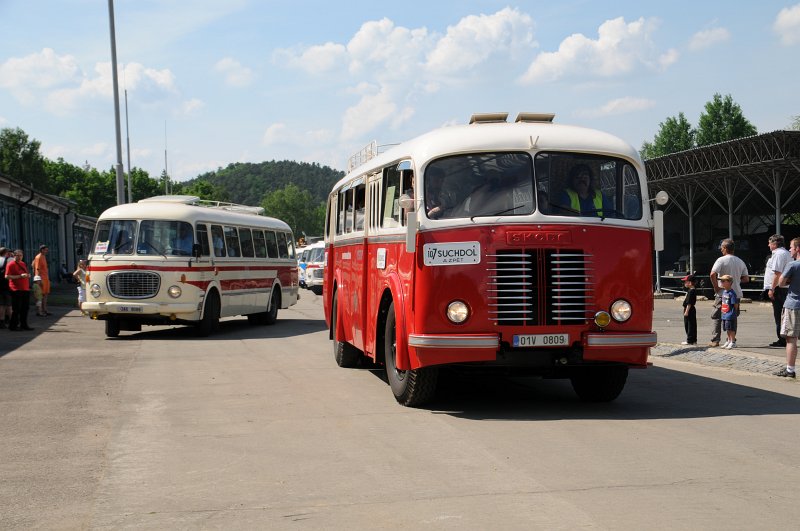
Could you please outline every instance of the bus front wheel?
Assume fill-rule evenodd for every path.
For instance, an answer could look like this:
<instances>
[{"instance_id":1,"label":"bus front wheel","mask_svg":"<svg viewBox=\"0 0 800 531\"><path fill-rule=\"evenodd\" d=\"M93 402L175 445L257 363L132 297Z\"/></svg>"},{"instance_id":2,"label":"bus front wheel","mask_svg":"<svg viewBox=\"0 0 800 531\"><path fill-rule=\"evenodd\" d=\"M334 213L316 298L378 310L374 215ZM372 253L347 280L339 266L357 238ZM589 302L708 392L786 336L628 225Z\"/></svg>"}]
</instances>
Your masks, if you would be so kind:
<instances>
[{"instance_id":1,"label":"bus front wheel","mask_svg":"<svg viewBox=\"0 0 800 531\"><path fill-rule=\"evenodd\" d=\"M203 316L196 328L196 334L201 337L206 337L214 333L219 328L220 308L219 298L215 290L207 295L204 307Z\"/></svg>"},{"instance_id":2,"label":"bus front wheel","mask_svg":"<svg viewBox=\"0 0 800 531\"><path fill-rule=\"evenodd\" d=\"M570 377L573 388L580 399L585 402L609 402L615 400L623 390L628 376L628 366L611 366L609 367L597 367L580 369Z\"/></svg>"},{"instance_id":3,"label":"bus front wheel","mask_svg":"<svg viewBox=\"0 0 800 531\"><path fill-rule=\"evenodd\" d=\"M110 338L115 338L119 336L121 328L119 320L114 318L110 318L105 321L105 335Z\"/></svg>"},{"instance_id":4,"label":"bus front wheel","mask_svg":"<svg viewBox=\"0 0 800 531\"><path fill-rule=\"evenodd\" d=\"M338 366L345 368L352 368L357 366L360 356L360 351L348 343L336 340L336 331L338 316L338 309L337 296L334 296L332 307L331 320L331 329L333 336L333 347L335 360Z\"/></svg>"},{"instance_id":5,"label":"bus front wheel","mask_svg":"<svg viewBox=\"0 0 800 531\"><path fill-rule=\"evenodd\" d=\"M396 366L396 317L393 303L391 303L387 314L384 338L385 367L388 380L393 393L398 403L410 407L416 407L431 401L435 395L438 375L437 367L427 367L411 370L399 370Z\"/></svg>"}]
</instances>

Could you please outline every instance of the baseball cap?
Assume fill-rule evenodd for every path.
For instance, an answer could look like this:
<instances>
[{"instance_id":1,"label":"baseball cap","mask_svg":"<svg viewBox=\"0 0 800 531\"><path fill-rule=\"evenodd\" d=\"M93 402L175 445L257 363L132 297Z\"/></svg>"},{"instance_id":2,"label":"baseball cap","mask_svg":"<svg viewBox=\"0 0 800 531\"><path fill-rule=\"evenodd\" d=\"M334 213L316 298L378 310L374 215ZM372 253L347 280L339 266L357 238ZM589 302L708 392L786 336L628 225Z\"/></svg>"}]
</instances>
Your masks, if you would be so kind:
<instances>
[{"instance_id":1,"label":"baseball cap","mask_svg":"<svg viewBox=\"0 0 800 531\"><path fill-rule=\"evenodd\" d=\"M694 274L689 274L681 278L681 281L695 281L695 277Z\"/></svg>"}]
</instances>

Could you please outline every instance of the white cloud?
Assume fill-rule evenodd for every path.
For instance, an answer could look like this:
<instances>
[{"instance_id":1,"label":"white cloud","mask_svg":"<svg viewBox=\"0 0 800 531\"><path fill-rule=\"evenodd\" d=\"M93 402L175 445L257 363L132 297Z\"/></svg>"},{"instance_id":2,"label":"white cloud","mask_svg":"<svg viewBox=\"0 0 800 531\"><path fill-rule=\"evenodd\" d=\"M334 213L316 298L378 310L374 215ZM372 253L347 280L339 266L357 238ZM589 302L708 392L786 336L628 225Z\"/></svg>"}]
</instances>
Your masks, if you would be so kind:
<instances>
[{"instance_id":1,"label":"white cloud","mask_svg":"<svg viewBox=\"0 0 800 531\"><path fill-rule=\"evenodd\" d=\"M397 105L393 102L387 87L373 88L369 91L363 94L359 102L346 110L344 115L341 135L343 140L351 140L367 133L393 116L397 109Z\"/></svg>"},{"instance_id":2,"label":"white cloud","mask_svg":"<svg viewBox=\"0 0 800 531\"><path fill-rule=\"evenodd\" d=\"M285 135L287 128L286 124L282 123L274 123L269 126L262 137L262 144L266 145L270 145L278 143L285 140Z\"/></svg>"},{"instance_id":3,"label":"white cloud","mask_svg":"<svg viewBox=\"0 0 800 531\"><path fill-rule=\"evenodd\" d=\"M589 77L610 78L628 74L641 67L652 69L662 69L677 61L677 51L658 52L651 39L658 26L658 20L641 18L633 22L626 23L623 17L604 22L598 29L598 37L595 41L581 34L574 34L563 40L557 52L544 52L539 54L519 81L532 84L555 81L565 78L584 78Z\"/></svg>"},{"instance_id":4,"label":"white cloud","mask_svg":"<svg viewBox=\"0 0 800 531\"><path fill-rule=\"evenodd\" d=\"M349 58L349 69L352 74L362 74L369 78L371 73L377 77L393 79L404 79L420 69L425 53L433 44L426 28L411 29L394 25L391 20L385 18L379 21L370 21L363 24L346 46Z\"/></svg>"},{"instance_id":5,"label":"white cloud","mask_svg":"<svg viewBox=\"0 0 800 531\"><path fill-rule=\"evenodd\" d=\"M8 121L5 117L1 116L0 117L0 126L5 125L9 123Z\"/></svg>"},{"instance_id":6,"label":"white cloud","mask_svg":"<svg viewBox=\"0 0 800 531\"><path fill-rule=\"evenodd\" d=\"M593 118L625 114L645 110L653 107L657 104L654 100L643 98L624 97L608 101L599 108L579 110L575 112L575 115L580 117Z\"/></svg>"},{"instance_id":7,"label":"white cloud","mask_svg":"<svg viewBox=\"0 0 800 531\"><path fill-rule=\"evenodd\" d=\"M108 143L103 142L99 142L89 146L80 149L80 155L85 157L100 158L111 157L111 151Z\"/></svg>"},{"instance_id":8,"label":"white cloud","mask_svg":"<svg viewBox=\"0 0 800 531\"><path fill-rule=\"evenodd\" d=\"M245 87L251 84L253 75L252 70L244 66L236 60L230 57L226 57L218 61L215 65L214 70L224 75L225 83L230 86L237 87Z\"/></svg>"},{"instance_id":9,"label":"white cloud","mask_svg":"<svg viewBox=\"0 0 800 531\"><path fill-rule=\"evenodd\" d=\"M691 51L698 51L726 41L730 39L730 32L725 28L710 28L712 29L703 30L694 34L690 40L688 46Z\"/></svg>"},{"instance_id":10,"label":"white cloud","mask_svg":"<svg viewBox=\"0 0 800 531\"><path fill-rule=\"evenodd\" d=\"M24 103L31 103L36 100L31 90L48 89L80 81L81 73L75 58L70 55L59 56L51 48L45 48L40 52L19 58L10 58L0 65L0 87L8 89L20 101Z\"/></svg>"},{"instance_id":11,"label":"white cloud","mask_svg":"<svg viewBox=\"0 0 800 531\"><path fill-rule=\"evenodd\" d=\"M783 8L778 14L773 25L773 30L780 36L782 44L788 46L800 43L800 3L791 7Z\"/></svg>"},{"instance_id":12,"label":"white cloud","mask_svg":"<svg viewBox=\"0 0 800 531\"><path fill-rule=\"evenodd\" d=\"M95 98L111 98L113 94L113 85L110 62L98 62L95 66L95 77L82 76L79 86L55 90L45 96L45 106L52 112L62 115L70 113L83 101ZM145 67L137 62L118 66L120 71L118 75L120 84L125 83L120 88L120 94L124 88L139 99L143 101L161 97L166 93L176 92L174 76L169 69L158 70Z\"/></svg>"},{"instance_id":13,"label":"white cloud","mask_svg":"<svg viewBox=\"0 0 800 531\"><path fill-rule=\"evenodd\" d=\"M448 27L446 35L439 40L427 56L427 68L433 72L446 73L470 69L485 61L494 53L506 53L521 49L526 50L536 46L533 36L533 22L530 16L508 7L492 15L473 15L463 18L454 26Z\"/></svg>"},{"instance_id":14,"label":"white cloud","mask_svg":"<svg viewBox=\"0 0 800 531\"><path fill-rule=\"evenodd\" d=\"M196 112L205 107L205 103L201 100L197 98L193 98L188 100L184 101L181 107L183 115L191 115L196 114Z\"/></svg>"},{"instance_id":15,"label":"white cloud","mask_svg":"<svg viewBox=\"0 0 800 531\"><path fill-rule=\"evenodd\" d=\"M321 45L311 46L304 50L279 49L273 56L276 61L292 68L300 69L312 74L320 74L332 71L346 64L348 60L347 51L344 45L330 42Z\"/></svg>"}]
</instances>

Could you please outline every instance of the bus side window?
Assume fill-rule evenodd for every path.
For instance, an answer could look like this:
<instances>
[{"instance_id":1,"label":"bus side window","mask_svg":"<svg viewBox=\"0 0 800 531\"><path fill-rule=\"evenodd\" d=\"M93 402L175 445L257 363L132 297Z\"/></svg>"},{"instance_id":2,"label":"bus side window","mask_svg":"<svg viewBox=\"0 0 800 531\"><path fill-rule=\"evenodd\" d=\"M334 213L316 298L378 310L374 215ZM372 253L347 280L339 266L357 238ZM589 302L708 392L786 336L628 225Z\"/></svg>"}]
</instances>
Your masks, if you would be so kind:
<instances>
[{"instance_id":1,"label":"bus side window","mask_svg":"<svg viewBox=\"0 0 800 531\"><path fill-rule=\"evenodd\" d=\"M225 257L226 255L224 232L222 227L218 225L212 225L211 228L212 239L214 254L215 257Z\"/></svg>"},{"instance_id":2,"label":"bus side window","mask_svg":"<svg viewBox=\"0 0 800 531\"><path fill-rule=\"evenodd\" d=\"M354 222L354 189L350 188L346 193L346 210L345 231L349 233L353 232Z\"/></svg>"},{"instance_id":3,"label":"bus side window","mask_svg":"<svg viewBox=\"0 0 800 531\"><path fill-rule=\"evenodd\" d=\"M254 252L251 229L247 228L239 228L239 236L241 245L242 257L254 257Z\"/></svg>"},{"instance_id":4,"label":"bus side window","mask_svg":"<svg viewBox=\"0 0 800 531\"><path fill-rule=\"evenodd\" d=\"M269 230L265 231L268 256L271 258L276 258L279 256L278 251L277 239L274 231Z\"/></svg>"},{"instance_id":5,"label":"bus side window","mask_svg":"<svg viewBox=\"0 0 800 531\"><path fill-rule=\"evenodd\" d=\"M206 224L198 224L196 227L196 242L200 244L201 250L201 256L210 256L210 249L208 235L208 229Z\"/></svg>"},{"instance_id":6,"label":"bus side window","mask_svg":"<svg viewBox=\"0 0 800 531\"><path fill-rule=\"evenodd\" d=\"M383 180L383 198L384 196L383 213L381 223L381 227L387 228L400 227L400 214L399 199L401 192L400 172L393 167L384 169Z\"/></svg>"},{"instance_id":7,"label":"bus side window","mask_svg":"<svg viewBox=\"0 0 800 531\"><path fill-rule=\"evenodd\" d=\"M228 257L237 257L241 256L238 233L236 227L224 226L225 240L228 252Z\"/></svg>"},{"instance_id":8,"label":"bus side window","mask_svg":"<svg viewBox=\"0 0 800 531\"><path fill-rule=\"evenodd\" d=\"M336 234L339 235L344 234L345 230L346 201L346 196L345 192L338 193L337 212L337 221Z\"/></svg>"},{"instance_id":9,"label":"bus side window","mask_svg":"<svg viewBox=\"0 0 800 531\"><path fill-rule=\"evenodd\" d=\"M288 256L291 260L296 258L295 249L295 245L293 236L291 233L287 233L286 236L287 243L288 249Z\"/></svg>"},{"instance_id":10,"label":"bus side window","mask_svg":"<svg viewBox=\"0 0 800 531\"><path fill-rule=\"evenodd\" d=\"M279 232L277 241L279 250L279 257L283 259L289 259L289 254L286 239L288 235L282 232Z\"/></svg>"},{"instance_id":11,"label":"bus side window","mask_svg":"<svg viewBox=\"0 0 800 531\"><path fill-rule=\"evenodd\" d=\"M355 188L354 209L355 218L354 231L364 231L366 195L366 184L361 184Z\"/></svg>"},{"instance_id":12,"label":"bus side window","mask_svg":"<svg viewBox=\"0 0 800 531\"><path fill-rule=\"evenodd\" d=\"M255 256L257 258L267 258L266 242L264 236L263 230L253 230L253 236Z\"/></svg>"}]
</instances>

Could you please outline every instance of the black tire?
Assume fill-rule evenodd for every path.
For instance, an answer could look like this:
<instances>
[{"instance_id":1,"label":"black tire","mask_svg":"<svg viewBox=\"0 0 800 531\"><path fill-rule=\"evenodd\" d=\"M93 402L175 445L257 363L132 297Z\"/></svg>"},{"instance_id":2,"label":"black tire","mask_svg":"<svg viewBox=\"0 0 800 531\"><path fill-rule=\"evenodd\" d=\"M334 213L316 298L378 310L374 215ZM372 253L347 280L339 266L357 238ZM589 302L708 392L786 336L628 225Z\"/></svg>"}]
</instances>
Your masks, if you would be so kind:
<instances>
[{"instance_id":1,"label":"black tire","mask_svg":"<svg viewBox=\"0 0 800 531\"><path fill-rule=\"evenodd\" d=\"M361 355L358 349L346 342L341 342L336 340L336 329L338 318L338 308L337 297L334 295L332 307L331 322L331 328L333 339L333 348L335 360L339 367L348 368L352 368L357 366Z\"/></svg>"},{"instance_id":2,"label":"black tire","mask_svg":"<svg viewBox=\"0 0 800 531\"><path fill-rule=\"evenodd\" d=\"M435 367L428 367L404 371L396 369L396 319L393 302L391 303L388 310L385 328L385 342L384 346L385 358L385 366L388 380L393 393L398 403L408 407L416 407L431 401L435 395L439 370Z\"/></svg>"},{"instance_id":3,"label":"black tire","mask_svg":"<svg viewBox=\"0 0 800 531\"><path fill-rule=\"evenodd\" d=\"M196 335L203 337L208 337L219 329L220 305L219 297L215 291L211 291L207 296L204 306L203 315L196 328Z\"/></svg>"},{"instance_id":4,"label":"black tire","mask_svg":"<svg viewBox=\"0 0 800 531\"><path fill-rule=\"evenodd\" d=\"M114 318L110 318L105 321L105 335L110 338L115 338L119 336L121 328L119 320Z\"/></svg>"},{"instance_id":5,"label":"black tire","mask_svg":"<svg viewBox=\"0 0 800 531\"><path fill-rule=\"evenodd\" d=\"M628 366L605 367L585 368L580 369L570 377L573 388L580 399L585 402L609 402L615 400L623 390L628 376Z\"/></svg>"},{"instance_id":6,"label":"black tire","mask_svg":"<svg viewBox=\"0 0 800 531\"><path fill-rule=\"evenodd\" d=\"M270 298L270 305L268 311L263 314L263 323L267 325L273 325L277 321L278 313L281 303L281 293L279 288L273 288L272 294Z\"/></svg>"}]
</instances>

